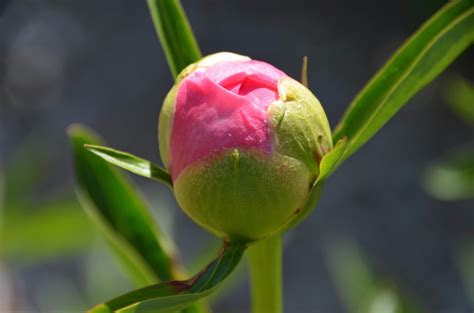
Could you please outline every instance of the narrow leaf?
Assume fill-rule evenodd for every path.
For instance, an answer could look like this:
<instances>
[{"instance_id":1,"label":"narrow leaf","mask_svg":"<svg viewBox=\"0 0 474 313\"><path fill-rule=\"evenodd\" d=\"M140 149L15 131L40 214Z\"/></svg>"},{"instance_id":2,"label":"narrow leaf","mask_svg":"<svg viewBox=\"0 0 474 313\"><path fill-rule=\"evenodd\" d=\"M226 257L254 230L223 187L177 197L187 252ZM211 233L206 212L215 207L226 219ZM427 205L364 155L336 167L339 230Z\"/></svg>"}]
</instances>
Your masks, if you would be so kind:
<instances>
[{"instance_id":1,"label":"narrow leaf","mask_svg":"<svg viewBox=\"0 0 474 313\"><path fill-rule=\"evenodd\" d=\"M361 250L357 242L344 238L336 238L325 244L324 254L326 258L327 267L347 312L356 313L408 313L423 312L415 303L411 301L411 297L393 281L390 277L382 275L376 271Z\"/></svg>"},{"instance_id":2,"label":"narrow leaf","mask_svg":"<svg viewBox=\"0 0 474 313\"><path fill-rule=\"evenodd\" d=\"M467 80L460 77L455 77L457 78L451 80L448 85L444 94L446 100L450 106L453 111L457 114L457 116L474 127L474 84Z\"/></svg>"},{"instance_id":3,"label":"narrow leaf","mask_svg":"<svg viewBox=\"0 0 474 313\"><path fill-rule=\"evenodd\" d=\"M343 154L347 147L347 140L348 139L344 138L339 140L331 151L325 155L321 161L320 166L320 172L318 177L316 183L323 181L332 174L337 167L343 156Z\"/></svg>"},{"instance_id":4,"label":"narrow leaf","mask_svg":"<svg viewBox=\"0 0 474 313\"><path fill-rule=\"evenodd\" d=\"M165 170L147 160L137 157L131 154L102 146L86 144L85 148L102 158L108 162L141 176L158 180L172 187L171 177Z\"/></svg>"},{"instance_id":5,"label":"narrow leaf","mask_svg":"<svg viewBox=\"0 0 474 313\"><path fill-rule=\"evenodd\" d=\"M347 311L352 313L372 312L369 308L370 301L377 293L380 287L377 283L377 276L372 272L370 267L356 242L347 238L337 237L332 239L324 245L324 254L329 272L344 306L345 306Z\"/></svg>"},{"instance_id":6,"label":"narrow leaf","mask_svg":"<svg viewBox=\"0 0 474 313\"><path fill-rule=\"evenodd\" d=\"M246 248L245 244L239 243L233 244L225 244L217 258L207 266L204 270L188 280L182 281L173 281L154 285L130 292L93 308L89 313L124 312L152 312L156 313L163 312L173 312L187 307L196 301L207 296L215 290L219 285L235 268L239 263Z\"/></svg>"},{"instance_id":7,"label":"narrow leaf","mask_svg":"<svg viewBox=\"0 0 474 313\"><path fill-rule=\"evenodd\" d=\"M424 176L423 183L424 187L429 194L437 199L449 201L456 200L470 199L474 198L474 148L471 147L461 149L434 163L429 166Z\"/></svg>"},{"instance_id":8,"label":"narrow leaf","mask_svg":"<svg viewBox=\"0 0 474 313\"><path fill-rule=\"evenodd\" d=\"M142 198L138 195L130 182L122 175L103 160L94 155L84 148L84 144L103 144L96 135L89 130L81 126L76 125L69 128L69 134L72 141L77 180L77 193L82 205L104 233L106 238L116 253L134 274L137 281L143 285L156 282L160 280L168 280L173 279L175 270L172 258L173 252L172 246L156 228Z\"/></svg>"},{"instance_id":9,"label":"narrow leaf","mask_svg":"<svg viewBox=\"0 0 474 313\"><path fill-rule=\"evenodd\" d=\"M0 256L3 260L17 264L28 264L56 259L77 254L89 248L94 241L94 233L91 228L84 213L80 211L79 205L75 199L69 197L65 199L58 199L54 201L43 203L36 203L35 210L26 210L31 207L23 207L15 205L6 205L0 229Z\"/></svg>"},{"instance_id":10,"label":"narrow leaf","mask_svg":"<svg viewBox=\"0 0 474 313\"><path fill-rule=\"evenodd\" d=\"M338 140L345 136L349 141L342 160L346 159L361 147L365 143L404 105L421 89L435 78L467 48L471 45L474 39L474 13L473 0L451 1L442 8L419 29L393 56L362 90L356 97L349 107L336 129L333 139Z\"/></svg>"},{"instance_id":11,"label":"narrow leaf","mask_svg":"<svg viewBox=\"0 0 474 313\"><path fill-rule=\"evenodd\" d=\"M180 0L147 0L150 12L160 41L172 74L174 78L188 65L195 62L201 58L201 53L185 13L179 1Z\"/></svg>"}]
</instances>

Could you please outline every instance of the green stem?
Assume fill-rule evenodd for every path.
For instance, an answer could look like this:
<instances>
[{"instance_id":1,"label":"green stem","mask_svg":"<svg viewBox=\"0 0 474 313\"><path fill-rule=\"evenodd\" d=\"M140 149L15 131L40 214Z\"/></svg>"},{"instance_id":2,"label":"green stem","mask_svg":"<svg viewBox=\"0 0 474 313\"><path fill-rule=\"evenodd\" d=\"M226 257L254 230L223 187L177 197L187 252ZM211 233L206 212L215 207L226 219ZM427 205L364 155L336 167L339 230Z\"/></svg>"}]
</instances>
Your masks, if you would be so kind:
<instances>
[{"instance_id":1,"label":"green stem","mask_svg":"<svg viewBox=\"0 0 474 313\"><path fill-rule=\"evenodd\" d=\"M248 250L248 257L249 263L252 298L252 313L283 313L282 309L283 305L282 300L282 235L280 234L261 241L251 246Z\"/></svg>"}]
</instances>

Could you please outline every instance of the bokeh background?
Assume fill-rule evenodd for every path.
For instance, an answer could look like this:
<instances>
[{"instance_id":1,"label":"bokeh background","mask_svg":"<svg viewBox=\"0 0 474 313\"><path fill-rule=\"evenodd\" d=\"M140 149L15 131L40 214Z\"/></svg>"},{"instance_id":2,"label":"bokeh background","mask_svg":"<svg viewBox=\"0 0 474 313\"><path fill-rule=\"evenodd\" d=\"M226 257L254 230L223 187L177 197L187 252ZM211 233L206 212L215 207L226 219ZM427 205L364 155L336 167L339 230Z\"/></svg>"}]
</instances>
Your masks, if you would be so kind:
<instances>
[{"instance_id":1,"label":"bokeh background","mask_svg":"<svg viewBox=\"0 0 474 313\"><path fill-rule=\"evenodd\" d=\"M73 171L66 129L72 123L83 123L97 130L111 146L159 162L156 126L162 100L173 83L144 1L118 0L0 0L0 178L3 186L0 199L0 312L79 312L133 287L75 200ZM307 220L287 235L284 264L285 312L337 313L342 312L389 312L397 303L402 312L467 313L473 311L474 289L474 202L472 196L472 157L462 171L438 166L446 160L469 160L464 153L474 145L473 123L462 110L472 108L473 52L471 48L414 99L330 179L318 208ZM294 77L299 77L302 56L309 56L309 84L324 106L333 127L355 94L400 44L445 2L441 0L360 1L208 0L182 0L204 54L220 51L232 51L270 62ZM155 182L133 176L147 198L161 227L174 237L180 249L183 262L196 269L211 257L219 243L187 219L180 211L168 190ZM241 269L212 301L216 312L249 312L249 294L245 269ZM471 187L457 185L460 174Z\"/></svg>"}]
</instances>

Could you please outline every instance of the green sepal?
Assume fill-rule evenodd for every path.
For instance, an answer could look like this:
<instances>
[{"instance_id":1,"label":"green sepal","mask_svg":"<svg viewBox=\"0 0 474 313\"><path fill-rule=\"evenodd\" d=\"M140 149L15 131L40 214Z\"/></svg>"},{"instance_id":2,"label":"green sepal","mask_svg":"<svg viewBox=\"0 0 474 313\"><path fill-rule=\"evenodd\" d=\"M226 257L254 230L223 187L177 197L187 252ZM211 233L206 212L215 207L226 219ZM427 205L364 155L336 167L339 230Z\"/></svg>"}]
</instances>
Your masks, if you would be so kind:
<instances>
[{"instance_id":1,"label":"green sepal","mask_svg":"<svg viewBox=\"0 0 474 313\"><path fill-rule=\"evenodd\" d=\"M318 175L319 171L319 163L324 155L332 149L332 145L331 132L327 118L323 109L317 98L305 87L300 83L286 76L279 81L278 87L280 99L272 104L268 110L269 120L269 124L273 137L272 139L277 150L280 153L303 161L306 165L314 174Z\"/></svg>"},{"instance_id":2,"label":"green sepal","mask_svg":"<svg viewBox=\"0 0 474 313\"><path fill-rule=\"evenodd\" d=\"M230 241L240 240L245 241L252 241L271 236L279 231L293 216L302 205L308 193L315 176L308 170L304 163L296 159L278 154L271 156L258 150L251 150L229 149L197 162L183 170L174 183L174 192L180 206L193 220L204 228L220 237Z\"/></svg>"},{"instance_id":3,"label":"green sepal","mask_svg":"<svg viewBox=\"0 0 474 313\"><path fill-rule=\"evenodd\" d=\"M298 214L283 227L283 232L299 224L314 210L320 198L324 185L325 180L329 177L340 164L347 145L347 139L345 138L339 140L331 151L324 156L320 164L320 172L318 178L314 183L303 205L299 211L298 209Z\"/></svg>"},{"instance_id":4,"label":"green sepal","mask_svg":"<svg viewBox=\"0 0 474 313\"><path fill-rule=\"evenodd\" d=\"M160 111L158 127L158 139L160 156L163 163L165 167L169 168L169 155L170 139L170 135L175 107L176 99L176 95L178 90L178 86L179 85L175 84L168 93L163 103L161 111Z\"/></svg>"}]
</instances>

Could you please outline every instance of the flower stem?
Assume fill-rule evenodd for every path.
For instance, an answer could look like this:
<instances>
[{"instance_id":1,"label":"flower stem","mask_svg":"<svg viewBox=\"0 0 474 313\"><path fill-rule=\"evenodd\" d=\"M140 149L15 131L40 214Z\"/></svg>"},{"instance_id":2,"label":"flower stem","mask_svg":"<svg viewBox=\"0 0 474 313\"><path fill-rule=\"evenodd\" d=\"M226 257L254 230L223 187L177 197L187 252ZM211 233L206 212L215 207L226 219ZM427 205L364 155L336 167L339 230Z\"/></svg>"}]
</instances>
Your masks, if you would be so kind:
<instances>
[{"instance_id":1,"label":"flower stem","mask_svg":"<svg viewBox=\"0 0 474 313\"><path fill-rule=\"evenodd\" d=\"M252 313L283 313L282 309L283 305L282 300L282 235L280 234L261 241L251 246L248 250L252 299Z\"/></svg>"}]
</instances>

